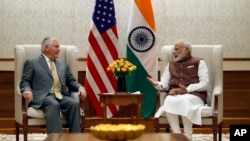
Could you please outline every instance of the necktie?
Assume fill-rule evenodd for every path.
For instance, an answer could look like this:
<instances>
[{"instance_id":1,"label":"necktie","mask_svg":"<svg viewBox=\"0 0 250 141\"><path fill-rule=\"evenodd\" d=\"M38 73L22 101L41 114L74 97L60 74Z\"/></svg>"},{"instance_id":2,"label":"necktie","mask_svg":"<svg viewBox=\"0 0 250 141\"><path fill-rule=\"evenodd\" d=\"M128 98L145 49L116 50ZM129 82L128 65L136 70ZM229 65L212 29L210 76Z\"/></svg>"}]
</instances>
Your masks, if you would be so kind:
<instances>
[{"instance_id":1,"label":"necktie","mask_svg":"<svg viewBox=\"0 0 250 141\"><path fill-rule=\"evenodd\" d=\"M56 70L53 64L53 61L50 61L50 67L53 79L53 87L55 95L58 99L62 99L62 96L60 88L60 84L58 75Z\"/></svg>"}]
</instances>

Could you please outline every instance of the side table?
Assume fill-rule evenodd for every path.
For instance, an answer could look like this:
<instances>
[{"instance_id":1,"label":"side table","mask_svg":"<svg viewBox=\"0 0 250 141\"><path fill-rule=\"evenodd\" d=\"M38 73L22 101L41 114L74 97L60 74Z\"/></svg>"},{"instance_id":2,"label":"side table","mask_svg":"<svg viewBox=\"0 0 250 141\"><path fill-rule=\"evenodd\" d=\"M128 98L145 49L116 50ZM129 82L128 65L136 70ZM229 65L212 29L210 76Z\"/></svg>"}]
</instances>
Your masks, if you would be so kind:
<instances>
[{"instance_id":1,"label":"side table","mask_svg":"<svg viewBox=\"0 0 250 141\"><path fill-rule=\"evenodd\" d=\"M99 93L100 99L100 103L104 104L102 108L104 117L103 118L104 124L107 120L107 115L106 106L111 103L115 105L121 106L125 106L131 104L135 104L137 105L136 118L136 123L139 123L139 121L141 117L141 107L143 100L143 94L139 94L121 93L117 94L111 93L101 93L100 95Z\"/></svg>"}]
</instances>

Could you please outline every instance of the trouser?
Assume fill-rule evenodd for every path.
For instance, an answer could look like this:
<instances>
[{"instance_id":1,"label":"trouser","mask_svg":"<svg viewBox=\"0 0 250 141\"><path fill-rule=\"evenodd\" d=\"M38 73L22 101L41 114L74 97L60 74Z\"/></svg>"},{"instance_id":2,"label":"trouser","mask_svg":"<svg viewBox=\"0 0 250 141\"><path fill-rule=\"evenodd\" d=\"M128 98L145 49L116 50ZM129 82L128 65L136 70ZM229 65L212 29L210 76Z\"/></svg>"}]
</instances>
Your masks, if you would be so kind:
<instances>
[{"instance_id":1,"label":"trouser","mask_svg":"<svg viewBox=\"0 0 250 141\"><path fill-rule=\"evenodd\" d=\"M181 133L180 125L179 120L179 116L175 114L167 113L166 111L166 114L168 121L173 133ZM193 133L192 122L190 120L183 116L181 116L183 125L184 127L184 135L191 140L192 140L192 131Z\"/></svg>"},{"instance_id":2,"label":"trouser","mask_svg":"<svg viewBox=\"0 0 250 141\"><path fill-rule=\"evenodd\" d=\"M56 99L55 95L53 94L48 94L48 95L44 100L42 107L41 107L44 112L45 115L47 132L48 134L53 133L61 133L63 132L62 125L60 119L60 110L64 116L65 116L69 130L70 133L80 133L80 110L79 103L71 98L67 96L65 96L60 100Z\"/></svg>"}]
</instances>

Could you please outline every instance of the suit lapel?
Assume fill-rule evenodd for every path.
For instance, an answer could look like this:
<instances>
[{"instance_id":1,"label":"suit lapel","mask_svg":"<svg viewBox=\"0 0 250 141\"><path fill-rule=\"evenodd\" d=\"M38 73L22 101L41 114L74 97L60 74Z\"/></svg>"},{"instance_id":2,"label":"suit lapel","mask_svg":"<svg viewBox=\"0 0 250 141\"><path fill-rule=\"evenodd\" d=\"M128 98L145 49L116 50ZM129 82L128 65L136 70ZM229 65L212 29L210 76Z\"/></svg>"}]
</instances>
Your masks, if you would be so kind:
<instances>
[{"instance_id":1,"label":"suit lapel","mask_svg":"<svg viewBox=\"0 0 250 141\"><path fill-rule=\"evenodd\" d=\"M46 61L46 60L43 55L40 55L39 60L39 62L44 69L48 72L50 77L52 78L52 75L49 67Z\"/></svg>"}]
</instances>

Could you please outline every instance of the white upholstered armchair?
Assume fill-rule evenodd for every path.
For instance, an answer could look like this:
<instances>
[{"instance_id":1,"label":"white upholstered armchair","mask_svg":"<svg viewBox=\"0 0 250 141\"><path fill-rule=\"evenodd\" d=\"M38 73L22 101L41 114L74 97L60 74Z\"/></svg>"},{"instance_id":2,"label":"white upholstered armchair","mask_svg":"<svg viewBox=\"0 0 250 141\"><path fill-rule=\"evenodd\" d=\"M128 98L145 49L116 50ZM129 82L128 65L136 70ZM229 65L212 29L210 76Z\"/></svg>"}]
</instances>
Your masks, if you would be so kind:
<instances>
[{"instance_id":1,"label":"white upholstered armchair","mask_svg":"<svg viewBox=\"0 0 250 141\"><path fill-rule=\"evenodd\" d=\"M209 83L207 105L203 106L202 115L202 126L194 125L194 128L199 127L197 128L203 127L212 129L214 141L217 141L217 132L219 135L219 141L221 141L222 128L223 118L223 50L221 45L193 45L192 48L192 56L197 57L203 58L205 61L207 65L209 73L209 78L210 82ZM166 66L169 61L172 61L173 55L173 46L164 46L161 50L160 55L161 61L162 59L161 66L161 74L163 73ZM156 119L155 128L156 132L159 132L159 128L165 128L167 132L168 131L170 126L169 127L167 119L164 114L161 117ZM159 97L160 103L160 105L162 105L164 101L165 93L161 92Z\"/></svg>"},{"instance_id":2,"label":"white upholstered armchair","mask_svg":"<svg viewBox=\"0 0 250 141\"><path fill-rule=\"evenodd\" d=\"M20 128L24 129L22 130L24 135L24 141L27 141L27 137L28 129L33 128L45 128L45 123L44 114L41 110L35 109L31 107L28 107L26 101L22 97L20 91L19 84L22 78L23 66L26 60L29 59L37 57L41 54L41 45L19 45L15 46L15 90L14 94L15 94L15 115L16 137L16 141L20 140L19 139L19 128ZM77 79L78 73L77 62L78 64L78 51L77 47L73 46L60 45L60 53L58 59L59 60L65 61L68 65L72 74L73 74L76 79ZM83 111L84 110L78 109L81 110L81 127L82 133L84 130L84 122ZM78 101L81 102L77 93L78 92L73 92L75 93L71 93L71 96ZM66 122L63 116L61 116L62 123L65 128L67 127Z\"/></svg>"}]
</instances>

